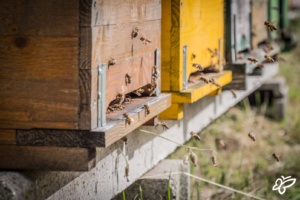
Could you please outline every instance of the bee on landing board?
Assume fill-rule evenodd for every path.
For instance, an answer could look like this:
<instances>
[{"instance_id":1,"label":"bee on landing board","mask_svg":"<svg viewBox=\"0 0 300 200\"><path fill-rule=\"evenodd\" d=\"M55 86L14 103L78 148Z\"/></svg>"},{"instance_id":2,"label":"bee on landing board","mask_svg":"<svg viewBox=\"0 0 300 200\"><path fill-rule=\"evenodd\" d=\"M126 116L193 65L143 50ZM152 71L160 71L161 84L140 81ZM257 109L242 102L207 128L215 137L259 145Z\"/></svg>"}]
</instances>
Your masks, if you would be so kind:
<instances>
[{"instance_id":1,"label":"bee on landing board","mask_svg":"<svg viewBox=\"0 0 300 200\"><path fill-rule=\"evenodd\" d=\"M129 125L131 125L132 122L134 122L134 119L130 117L128 113L124 113L123 116L125 119L125 123Z\"/></svg>"},{"instance_id":2,"label":"bee on landing board","mask_svg":"<svg viewBox=\"0 0 300 200\"><path fill-rule=\"evenodd\" d=\"M258 62L258 60L253 57L249 57L247 60L251 62L249 63L254 63L254 64Z\"/></svg>"},{"instance_id":3,"label":"bee on landing board","mask_svg":"<svg viewBox=\"0 0 300 200\"><path fill-rule=\"evenodd\" d=\"M204 69L200 64L194 63L191 65L199 70L197 71L203 71Z\"/></svg>"},{"instance_id":4,"label":"bee on landing board","mask_svg":"<svg viewBox=\"0 0 300 200\"><path fill-rule=\"evenodd\" d=\"M131 84L131 76L128 74L126 74L125 77L125 83L126 85Z\"/></svg>"},{"instance_id":5,"label":"bee on landing board","mask_svg":"<svg viewBox=\"0 0 300 200\"><path fill-rule=\"evenodd\" d=\"M137 96L141 96L144 91L144 89L140 88L132 92L133 93L137 95Z\"/></svg>"},{"instance_id":6,"label":"bee on landing board","mask_svg":"<svg viewBox=\"0 0 300 200\"><path fill-rule=\"evenodd\" d=\"M110 58L110 60L108 62L108 67L112 65L115 65L116 64L116 60L114 58Z\"/></svg>"},{"instance_id":7,"label":"bee on landing board","mask_svg":"<svg viewBox=\"0 0 300 200\"><path fill-rule=\"evenodd\" d=\"M264 23L265 27L266 26L272 31L277 30L277 29L273 24L273 23L266 21Z\"/></svg>"},{"instance_id":8,"label":"bee on landing board","mask_svg":"<svg viewBox=\"0 0 300 200\"><path fill-rule=\"evenodd\" d=\"M147 45L147 44L152 42L152 41L144 37L141 37L140 39L143 43L143 44Z\"/></svg>"},{"instance_id":9,"label":"bee on landing board","mask_svg":"<svg viewBox=\"0 0 300 200\"><path fill-rule=\"evenodd\" d=\"M134 38L138 36L139 28L135 27L132 31L132 38Z\"/></svg>"},{"instance_id":10,"label":"bee on landing board","mask_svg":"<svg viewBox=\"0 0 300 200\"><path fill-rule=\"evenodd\" d=\"M150 106L145 104L143 107L144 108L147 115L151 114L150 113Z\"/></svg>"}]
</instances>

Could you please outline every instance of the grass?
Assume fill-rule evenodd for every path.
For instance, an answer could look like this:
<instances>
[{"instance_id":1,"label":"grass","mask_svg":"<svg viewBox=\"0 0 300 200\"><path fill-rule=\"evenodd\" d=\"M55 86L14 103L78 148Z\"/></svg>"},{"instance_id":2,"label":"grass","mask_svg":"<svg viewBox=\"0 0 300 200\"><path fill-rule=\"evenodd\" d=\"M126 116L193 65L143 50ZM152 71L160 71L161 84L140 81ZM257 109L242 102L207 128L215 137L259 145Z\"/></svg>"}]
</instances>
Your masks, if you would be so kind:
<instances>
[{"instance_id":1,"label":"grass","mask_svg":"<svg viewBox=\"0 0 300 200\"><path fill-rule=\"evenodd\" d=\"M251 110L247 100L243 101L242 106L234 108L229 111L201 133L201 137L205 141L201 143L192 139L186 145L200 148L213 149L216 153L218 163L220 167L216 168L211 163L210 154L201 153L199 156L197 167L191 166L191 173L199 177L249 193L252 193L266 199L300 199L300 160L299 156L300 150L300 77L300 48L299 46L291 52L280 54L288 61L280 63L280 75L286 77L287 84L289 87L289 102L285 120L279 123L271 120L263 116L264 112L258 112ZM246 197L225 189L220 189L210 184L195 179L191 179L191 199L248 199ZM272 189L276 179L282 176L291 176L298 180L295 185L287 189L286 193L282 196ZM186 153L186 149L182 148L178 148L170 157L175 159L182 158ZM292 24L300 39L300 19ZM251 131L256 134L257 140L254 142L246 135ZM276 162L272 156L274 152L280 156L281 162ZM224 142L227 147L221 147L219 144L220 139ZM260 101L258 96L255 101Z\"/></svg>"}]
</instances>

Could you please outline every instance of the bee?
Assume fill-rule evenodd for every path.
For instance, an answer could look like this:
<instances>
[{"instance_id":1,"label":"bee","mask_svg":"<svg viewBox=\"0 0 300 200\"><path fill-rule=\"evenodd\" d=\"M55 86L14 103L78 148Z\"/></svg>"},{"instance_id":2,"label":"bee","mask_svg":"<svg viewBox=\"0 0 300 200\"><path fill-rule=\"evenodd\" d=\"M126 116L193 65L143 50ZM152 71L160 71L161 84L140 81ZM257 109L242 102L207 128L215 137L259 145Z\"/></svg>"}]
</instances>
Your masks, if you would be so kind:
<instances>
[{"instance_id":1,"label":"bee","mask_svg":"<svg viewBox=\"0 0 300 200\"><path fill-rule=\"evenodd\" d=\"M265 27L266 26L272 31L277 30L277 29L273 24L273 23L266 21L264 23Z\"/></svg>"},{"instance_id":2,"label":"bee","mask_svg":"<svg viewBox=\"0 0 300 200\"><path fill-rule=\"evenodd\" d=\"M266 44L263 48L264 52L267 53L268 53L274 49L270 44Z\"/></svg>"},{"instance_id":3,"label":"bee","mask_svg":"<svg viewBox=\"0 0 300 200\"><path fill-rule=\"evenodd\" d=\"M258 60L252 57L250 57L246 60L250 61L250 63L254 63L254 64L258 62Z\"/></svg>"},{"instance_id":4,"label":"bee","mask_svg":"<svg viewBox=\"0 0 300 200\"><path fill-rule=\"evenodd\" d=\"M259 63L259 65L258 63L256 67L263 68L265 66L263 64Z\"/></svg>"},{"instance_id":5,"label":"bee","mask_svg":"<svg viewBox=\"0 0 300 200\"><path fill-rule=\"evenodd\" d=\"M204 68L199 64L195 63L191 64L194 65L192 66L198 69L198 71L203 71Z\"/></svg>"},{"instance_id":6,"label":"bee","mask_svg":"<svg viewBox=\"0 0 300 200\"><path fill-rule=\"evenodd\" d=\"M163 130L166 130L170 128L163 122L160 122L160 121L156 124L155 129L160 125L162 126Z\"/></svg>"},{"instance_id":7,"label":"bee","mask_svg":"<svg viewBox=\"0 0 300 200\"><path fill-rule=\"evenodd\" d=\"M232 88L230 91L235 99L236 97L237 99L237 96L234 90Z\"/></svg>"},{"instance_id":8,"label":"bee","mask_svg":"<svg viewBox=\"0 0 300 200\"><path fill-rule=\"evenodd\" d=\"M114 108L110 106L108 106L106 113L109 114L109 113L113 113L114 112Z\"/></svg>"},{"instance_id":9,"label":"bee","mask_svg":"<svg viewBox=\"0 0 300 200\"><path fill-rule=\"evenodd\" d=\"M125 95L123 93L119 93L116 97L116 101L117 100L119 105L123 104L123 103L125 99Z\"/></svg>"},{"instance_id":10,"label":"bee","mask_svg":"<svg viewBox=\"0 0 300 200\"><path fill-rule=\"evenodd\" d=\"M134 122L134 119L130 117L128 113L124 113L123 116L125 119L125 123L129 125L133 122Z\"/></svg>"},{"instance_id":11,"label":"bee","mask_svg":"<svg viewBox=\"0 0 300 200\"><path fill-rule=\"evenodd\" d=\"M198 158L196 154L193 152L191 152L189 157L191 161L194 165L196 168L197 166Z\"/></svg>"},{"instance_id":12,"label":"bee","mask_svg":"<svg viewBox=\"0 0 300 200\"><path fill-rule=\"evenodd\" d=\"M137 95L137 96L141 96L144 91L144 89L140 88L132 92L133 93Z\"/></svg>"},{"instance_id":13,"label":"bee","mask_svg":"<svg viewBox=\"0 0 300 200\"><path fill-rule=\"evenodd\" d=\"M124 103L131 103L132 101L132 100L131 96L127 95L125 95Z\"/></svg>"},{"instance_id":14,"label":"bee","mask_svg":"<svg viewBox=\"0 0 300 200\"><path fill-rule=\"evenodd\" d=\"M238 53L237 58L238 59L243 59L244 57L244 53L240 52L242 53Z\"/></svg>"},{"instance_id":15,"label":"bee","mask_svg":"<svg viewBox=\"0 0 300 200\"><path fill-rule=\"evenodd\" d=\"M195 59L196 58L196 54L193 53L192 55L192 59Z\"/></svg>"},{"instance_id":16,"label":"bee","mask_svg":"<svg viewBox=\"0 0 300 200\"><path fill-rule=\"evenodd\" d=\"M191 133L190 131L190 135L197 141L202 141L201 137L199 135L192 131Z\"/></svg>"},{"instance_id":17,"label":"bee","mask_svg":"<svg viewBox=\"0 0 300 200\"><path fill-rule=\"evenodd\" d=\"M154 68L154 71L152 75L153 78L158 79L160 75L160 73L157 66L154 66L153 70Z\"/></svg>"},{"instance_id":18,"label":"bee","mask_svg":"<svg viewBox=\"0 0 300 200\"><path fill-rule=\"evenodd\" d=\"M150 106L145 104L143 107L144 108L147 115L151 114L150 113Z\"/></svg>"},{"instance_id":19,"label":"bee","mask_svg":"<svg viewBox=\"0 0 300 200\"><path fill-rule=\"evenodd\" d=\"M126 146L127 144L128 138L125 136L121 139L123 141Z\"/></svg>"},{"instance_id":20,"label":"bee","mask_svg":"<svg viewBox=\"0 0 300 200\"><path fill-rule=\"evenodd\" d=\"M216 156L213 154L212 153L211 160L214 167L218 167L217 163L216 162Z\"/></svg>"},{"instance_id":21,"label":"bee","mask_svg":"<svg viewBox=\"0 0 300 200\"><path fill-rule=\"evenodd\" d=\"M216 79L209 79L209 82L214 85L218 87L219 88L221 88L221 85L218 84L215 80Z\"/></svg>"},{"instance_id":22,"label":"bee","mask_svg":"<svg viewBox=\"0 0 300 200\"><path fill-rule=\"evenodd\" d=\"M108 62L108 67L112 65L115 65L116 64L116 60L114 58L110 58L110 60Z\"/></svg>"},{"instance_id":23,"label":"bee","mask_svg":"<svg viewBox=\"0 0 300 200\"><path fill-rule=\"evenodd\" d=\"M211 56L212 58L218 55L218 50L216 49L213 50L209 48L206 49L211 53Z\"/></svg>"},{"instance_id":24,"label":"bee","mask_svg":"<svg viewBox=\"0 0 300 200\"><path fill-rule=\"evenodd\" d=\"M274 153L272 155L277 162L281 161L280 160L278 156Z\"/></svg>"},{"instance_id":25,"label":"bee","mask_svg":"<svg viewBox=\"0 0 300 200\"><path fill-rule=\"evenodd\" d=\"M152 41L144 37L141 37L140 40L146 45L149 43L153 42Z\"/></svg>"},{"instance_id":26,"label":"bee","mask_svg":"<svg viewBox=\"0 0 300 200\"><path fill-rule=\"evenodd\" d=\"M201 80L208 84L210 81L210 79L204 76L201 76L200 79Z\"/></svg>"},{"instance_id":27,"label":"bee","mask_svg":"<svg viewBox=\"0 0 300 200\"><path fill-rule=\"evenodd\" d=\"M249 135L248 136L251 140L256 141L256 138L254 133L252 132L251 132L247 134Z\"/></svg>"},{"instance_id":28,"label":"bee","mask_svg":"<svg viewBox=\"0 0 300 200\"><path fill-rule=\"evenodd\" d=\"M129 164L127 163L125 167L125 173L124 178L125 176L128 183L129 181Z\"/></svg>"},{"instance_id":29,"label":"bee","mask_svg":"<svg viewBox=\"0 0 300 200\"><path fill-rule=\"evenodd\" d=\"M135 27L132 31L132 38L134 38L138 36L139 28Z\"/></svg>"},{"instance_id":30,"label":"bee","mask_svg":"<svg viewBox=\"0 0 300 200\"><path fill-rule=\"evenodd\" d=\"M116 109L123 110L125 107L121 104L117 104L119 103L115 104L114 104L110 106L111 108Z\"/></svg>"},{"instance_id":31,"label":"bee","mask_svg":"<svg viewBox=\"0 0 300 200\"><path fill-rule=\"evenodd\" d=\"M264 56L264 57L267 62L274 62L274 59L271 57L267 55Z\"/></svg>"},{"instance_id":32,"label":"bee","mask_svg":"<svg viewBox=\"0 0 300 200\"><path fill-rule=\"evenodd\" d=\"M131 76L128 74L126 74L125 77L125 83L126 85L131 84Z\"/></svg>"},{"instance_id":33,"label":"bee","mask_svg":"<svg viewBox=\"0 0 300 200\"><path fill-rule=\"evenodd\" d=\"M227 147L226 144L224 140L220 139L217 138L215 141L216 144L218 149L223 149L224 151Z\"/></svg>"}]
</instances>

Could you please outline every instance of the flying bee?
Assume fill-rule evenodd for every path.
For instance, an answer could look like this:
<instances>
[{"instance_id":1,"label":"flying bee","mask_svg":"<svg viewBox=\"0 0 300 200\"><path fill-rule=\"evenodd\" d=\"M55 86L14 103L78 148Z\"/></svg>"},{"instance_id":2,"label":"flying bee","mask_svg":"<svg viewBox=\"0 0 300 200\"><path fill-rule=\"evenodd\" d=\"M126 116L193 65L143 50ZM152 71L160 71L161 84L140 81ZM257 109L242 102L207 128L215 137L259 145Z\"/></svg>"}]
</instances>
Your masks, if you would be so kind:
<instances>
[{"instance_id":1,"label":"flying bee","mask_svg":"<svg viewBox=\"0 0 300 200\"><path fill-rule=\"evenodd\" d=\"M277 29L273 24L273 23L266 21L264 23L265 27L266 26L272 31L277 30Z\"/></svg>"},{"instance_id":2,"label":"flying bee","mask_svg":"<svg viewBox=\"0 0 300 200\"><path fill-rule=\"evenodd\" d=\"M137 96L141 96L144 91L144 89L140 88L132 92L133 93L137 95Z\"/></svg>"},{"instance_id":3,"label":"flying bee","mask_svg":"<svg viewBox=\"0 0 300 200\"><path fill-rule=\"evenodd\" d=\"M204 76L201 76L200 79L201 80L208 84L210 81L210 79Z\"/></svg>"},{"instance_id":4,"label":"flying bee","mask_svg":"<svg viewBox=\"0 0 300 200\"><path fill-rule=\"evenodd\" d=\"M267 62L274 62L274 60L271 56L265 55L264 57Z\"/></svg>"},{"instance_id":5,"label":"flying bee","mask_svg":"<svg viewBox=\"0 0 300 200\"><path fill-rule=\"evenodd\" d=\"M198 158L196 154L193 152L191 152L189 157L191 161L194 165L196 168L197 166Z\"/></svg>"},{"instance_id":6,"label":"flying bee","mask_svg":"<svg viewBox=\"0 0 300 200\"><path fill-rule=\"evenodd\" d=\"M110 60L108 62L108 67L112 65L115 65L116 64L116 60L114 58L110 58Z\"/></svg>"},{"instance_id":7,"label":"flying bee","mask_svg":"<svg viewBox=\"0 0 300 200\"><path fill-rule=\"evenodd\" d=\"M126 74L125 77L125 83L126 85L131 84L131 76L128 74Z\"/></svg>"},{"instance_id":8,"label":"flying bee","mask_svg":"<svg viewBox=\"0 0 300 200\"><path fill-rule=\"evenodd\" d=\"M153 42L152 41L144 37L141 37L140 40L146 45L149 43Z\"/></svg>"},{"instance_id":9,"label":"flying bee","mask_svg":"<svg viewBox=\"0 0 300 200\"><path fill-rule=\"evenodd\" d=\"M139 28L135 27L132 31L132 38L134 38L138 36Z\"/></svg>"},{"instance_id":10,"label":"flying bee","mask_svg":"<svg viewBox=\"0 0 300 200\"><path fill-rule=\"evenodd\" d=\"M281 161L280 160L278 156L274 153L272 155L277 162Z\"/></svg>"},{"instance_id":11,"label":"flying bee","mask_svg":"<svg viewBox=\"0 0 300 200\"><path fill-rule=\"evenodd\" d=\"M160 121L156 124L155 129L160 125L162 126L163 130L166 130L170 128L163 122L160 122Z\"/></svg>"},{"instance_id":12,"label":"flying bee","mask_svg":"<svg viewBox=\"0 0 300 200\"><path fill-rule=\"evenodd\" d=\"M128 139L125 135L121 140L123 141L125 145L127 145Z\"/></svg>"},{"instance_id":13,"label":"flying bee","mask_svg":"<svg viewBox=\"0 0 300 200\"><path fill-rule=\"evenodd\" d=\"M124 178L125 176L128 183L129 181L129 164L127 163L125 167L125 175Z\"/></svg>"},{"instance_id":14,"label":"flying bee","mask_svg":"<svg viewBox=\"0 0 300 200\"><path fill-rule=\"evenodd\" d=\"M192 59L195 59L196 58L196 54L193 53L192 55Z\"/></svg>"},{"instance_id":15,"label":"flying bee","mask_svg":"<svg viewBox=\"0 0 300 200\"><path fill-rule=\"evenodd\" d=\"M195 63L194 63L191 65L199 70L197 71L203 71L204 68L199 64Z\"/></svg>"},{"instance_id":16,"label":"flying bee","mask_svg":"<svg viewBox=\"0 0 300 200\"><path fill-rule=\"evenodd\" d=\"M256 138L253 132L249 132L251 133L248 133L248 137L253 141L256 141Z\"/></svg>"},{"instance_id":17,"label":"flying bee","mask_svg":"<svg viewBox=\"0 0 300 200\"><path fill-rule=\"evenodd\" d=\"M264 66L264 65L260 63L256 65L258 66L256 67L263 68Z\"/></svg>"},{"instance_id":18,"label":"flying bee","mask_svg":"<svg viewBox=\"0 0 300 200\"><path fill-rule=\"evenodd\" d=\"M150 113L150 106L145 104L143 107L144 108L147 115L151 114Z\"/></svg>"},{"instance_id":19,"label":"flying bee","mask_svg":"<svg viewBox=\"0 0 300 200\"><path fill-rule=\"evenodd\" d=\"M225 141L222 139L217 139L219 138L215 139L215 142L218 149L223 149L224 151L227 147Z\"/></svg>"},{"instance_id":20,"label":"flying bee","mask_svg":"<svg viewBox=\"0 0 300 200\"><path fill-rule=\"evenodd\" d=\"M211 160L214 167L218 167L217 163L216 162L216 156L213 154L212 153Z\"/></svg>"},{"instance_id":21,"label":"flying bee","mask_svg":"<svg viewBox=\"0 0 300 200\"><path fill-rule=\"evenodd\" d=\"M129 125L133 122L134 122L134 119L130 117L128 113L124 113L123 116L125 119L125 123Z\"/></svg>"},{"instance_id":22,"label":"flying bee","mask_svg":"<svg viewBox=\"0 0 300 200\"><path fill-rule=\"evenodd\" d=\"M208 48L207 49L211 54L211 56L212 58L218 55L218 53L217 49L211 50L213 49Z\"/></svg>"},{"instance_id":23,"label":"flying bee","mask_svg":"<svg viewBox=\"0 0 300 200\"><path fill-rule=\"evenodd\" d=\"M221 88L221 85L218 84L215 80L216 79L209 79L209 82L214 85L218 87L219 88Z\"/></svg>"},{"instance_id":24,"label":"flying bee","mask_svg":"<svg viewBox=\"0 0 300 200\"><path fill-rule=\"evenodd\" d=\"M191 133L190 131L190 135L197 141L202 141L201 137L199 135L192 131Z\"/></svg>"},{"instance_id":25,"label":"flying bee","mask_svg":"<svg viewBox=\"0 0 300 200\"><path fill-rule=\"evenodd\" d=\"M237 96L234 90L232 88L230 91L235 99L236 97L237 99Z\"/></svg>"},{"instance_id":26,"label":"flying bee","mask_svg":"<svg viewBox=\"0 0 300 200\"><path fill-rule=\"evenodd\" d=\"M246 60L250 61L250 63L254 63L254 64L258 62L258 60L252 57L250 57Z\"/></svg>"}]
</instances>

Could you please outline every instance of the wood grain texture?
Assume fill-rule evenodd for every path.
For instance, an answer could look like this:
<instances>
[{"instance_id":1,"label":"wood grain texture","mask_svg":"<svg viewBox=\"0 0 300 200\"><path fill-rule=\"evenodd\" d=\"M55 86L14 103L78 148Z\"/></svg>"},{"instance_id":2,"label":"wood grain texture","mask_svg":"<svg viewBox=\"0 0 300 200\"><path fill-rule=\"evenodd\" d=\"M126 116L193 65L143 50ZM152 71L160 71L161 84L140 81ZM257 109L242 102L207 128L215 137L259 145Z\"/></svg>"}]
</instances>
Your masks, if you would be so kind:
<instances>
[{"instance_id":1,"label":"wood grain texture","mask_svg":"<svg viewBox=\"0 0 300 200\"><path fill-rule=\"evenodd\" d=\"M266 26L264 24L264 20L265 22L268 18L268 0L252 0L252 31L255 35L252 36L253 40L253 47L256 48L258 47L258 44L268 39L268 35Z\"/></svg>"},{"instance_id":2,"label":"wood grain texture","mask_svg":"<svg viewBox=\"0 0 300 200\"><path fill-rule=\"evenodd\" d=\"M8 1L0 1L0 36L21 36L64 37L77 37L78 33L79 6L78 0L72 0L68 1L64 0L49 0L45 1L33 0L12 0Z\"/></svg>"},{"instance_id":3,"label":"wood grain texture","mask_svg":"<svg viewBox=\"0 0 300 200\"><path fill-rule=\"evenodd\" d=\"M102 128L98 128L91 131L62 130L18 130L17 135L17 145L42 146L52 146L75 147L84 147L88 148L97 147L106 147L110 145L123 137L149 120L157 115L163 110L167 109L171 104L171 98L170 94L162 94L157 97L149 97L134 99L132 103L127 106L125 110L115 112L107 116L107 125ZM134 121L131 125L125 124L125 120L123 117L123 113L128 112L129 114L134 120ZM148 115L146 114L145 109L142 108L144 104L149 104L150 108L150 114Z\"/></svg>"},{"instance_id":4,"label":"wood grain texture","mask_svg":"<svg viewBox=\"0 0 300 200\"><path fill-rule=\"evenodd\" d=\"M3 145L15 145L16 143L16 130L2 129L0 129L0 144Z\"/></svg>"},{"instance_id":5,"label":"wood grain texture","mask_svg":"<svg viewBox=\"0 0 300 200\"><path fill-rule=\"evenodd\" d=\"M11 170L46 170L69 171L87 171L91 169L95 166L95 149L73 148L51 147L29 147L21 146L5 145L0 147L0 169Z\"/></svg>"},{"instance_id":6,"label":"wood grain texture","mask_svg":"<svg viewBox=\"0 0 300 200\"><path fill-rule=\"evenodd\" d=\"M78 51L78 39L70 37L22 37L6 36L0 38L0 61L3 65L0 69L0 128L19 128L52 128L77 129L78 97L78 61L76 56Z\"/></svg>"}]
</instances>

